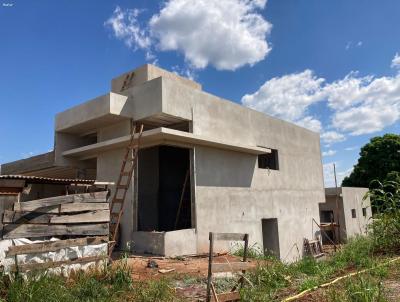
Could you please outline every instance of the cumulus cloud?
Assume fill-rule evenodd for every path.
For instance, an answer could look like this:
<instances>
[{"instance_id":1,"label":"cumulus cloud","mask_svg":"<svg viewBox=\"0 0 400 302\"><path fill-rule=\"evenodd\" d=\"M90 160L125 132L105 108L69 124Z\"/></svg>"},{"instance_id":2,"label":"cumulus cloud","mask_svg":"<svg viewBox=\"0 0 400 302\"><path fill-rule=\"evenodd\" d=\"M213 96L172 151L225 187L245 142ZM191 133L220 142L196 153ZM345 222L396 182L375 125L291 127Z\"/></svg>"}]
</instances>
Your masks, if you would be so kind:
<instances>
[{"instance_id":1,"label":"cumulus cloud","mask_svg":"<svg viewBox=\"0 0 400 302\"><path fill-rule=\"evenodd\" d=\"M352 147L347 147L343 150L349 151L353 151L360 148L359 146L350 146Z\"/></svg>"},{"instance_id":2,"label":"cumulus cloud","mask_svg":"<svg viewBox=\"0 0 400 302\"><path fill-rule=\"evenodd\" d=\"M300 126L308 129L315 132L319 132L322 130L322 126L320 121L310 116L307 116L295 122L295 123Z\"/></svg>"},{"instance_id":3,"label":"cumulus cloud","mask_svg":"<svg viewBox=\"0 0 400 302\"><path fill-rule=\"evenodd\" d=\"M343 79L325 87L327 97L329 106L335 110L332 120L332 126L343 131L348 132L352 135L357 135L373 133L381 130L388 126L393 124L400 119L400 75L393 77L385 77L375 78L371 76L358 78L351 74Z\"/></svg>"},{"instance_id":4,"label":"cumulus cloud","mask_svg":"<svg viewBox=\"0 0 400 302\"><path fill-rule=\"evenodd\" d=\"M400 120L400 74L392 77L378 77L370 76L360 77L357 72L351 72L343 78L329 83L322 78L316 76L310 69L305 71L273 78L267 81L254 93L243 96L242 103L249 107L298 124L315 131L322 131L322 126L318 119L310 114L310 107L319 102L325 102L331 111L331 116L328 126L335 131L322 132L321 139L329 144L345 140L345 135L359 135L373 133L384 129Z\"/></svg>"},{"instance_id":5,"label":"cumulus cloud","mask_svg":"<svg viewBox=\"0 0 400 302\"><path fill-rule=\"evenodd\" d=\"M320 131L321 127L321 123L316 119L307 115L309 106L320 101L321 86L325 79L316 77L311 70L306 70L302 72L273 78L266 82L254 93L243 96L241 101L244 105L256 110L261 111L285 120L294 122L306 127L310 128L315 131Z\"/></svg>"},{"instance_id":6,"label":"cumulus cloud","mask_svg":"<svg viewBox=\"0 0 400 302\"><path fill-rule=\"evenodd\" d=\"M392 60L391 65L392 68L399 68L400 70L400 56L397 52Z\"/></svg>"},{"instance_id":7,"label":"cumulus cloud","mask_svg":"<svg viewBox=\"0 0 400 302\"><path fill-rule=\"evenodd\" d=\"M344 141L346 138L344 135L335 131L326 131L321 134L321 140L328 145Z\"/></svg>"},{"instance_id":8,"label":"cumulus cloud","mask_svg":"<svg viewBox=\"0 0 400 302\"><path fill-rule=\"evenodd\" d=\"M273 26L258 12L265 8L266 0L168 0L163 6L158 13L154 14L149 20L140 24L137 17L140 12L134 9L121 10L118 6L110 18L105 24L111 28L117 38L123 40L129 47L147 49L151 48L161 51L176 51L183 54L185 59L191 67L200 69L211 65L220 70L234 70L245 65L252 65L264 59L271 49L267 42L266 38Z\"/></svg>"},{"instance_id":9,"label":"cumulus cloud","mask_svg":"<svg viewBox=\"0 0 400 302\"><path fill-rule=\"evenodd\" d=\"M323 152L322 151L322 156L326 157L335 155L337 152L336 150L328 150Z\"/></svg>"},{"instance_id":10,"label":"cumulus cloud","mask_svg":"<svg viewBox=\"0 0 400 302\"><path fill-rule=\"evenodd\" d=\"M141 11L137 9L130 9L122 10L118 5L112 15L105 23L105 25L110 27L113 31L116 37L121 40L129 47L131 47L136 50L137 48L148 49L151 45L151 40L146 29L142 29L138 19L138 17Z\"/></svg>"}]
</instances>

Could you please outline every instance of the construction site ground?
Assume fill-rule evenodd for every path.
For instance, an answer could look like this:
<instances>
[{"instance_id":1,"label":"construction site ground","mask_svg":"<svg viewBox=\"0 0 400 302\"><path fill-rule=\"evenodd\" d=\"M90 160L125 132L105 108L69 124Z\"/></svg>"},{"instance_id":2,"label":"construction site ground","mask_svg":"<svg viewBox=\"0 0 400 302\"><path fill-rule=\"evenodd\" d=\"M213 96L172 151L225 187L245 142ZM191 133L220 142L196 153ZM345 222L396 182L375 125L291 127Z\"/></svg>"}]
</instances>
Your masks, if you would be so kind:
<instances>
[{"instance_id":1,"label":"construction site ground","mask_svg":"<svg viewBox=\"0 0 400 302\"><path fill-rule=\"evenodd\" d=\"M176 291L180 296L185 298L189 301L201 301L205 299L206 293L206 284L208 269L208 254L194 256L170 258L160 257L131 256L127 259L127 263L132 275L133 280L140 281L156 280L162 278L167 278L173 280L176 287ZM239 262L243 258L227 254L219 254L214 257L213 262L217 263L232 262ZM255 260L250 259L249 262L254 269L261 261ZM157 267L148 267L155 264L157 264ZM225 272L225 275L221 274L221 277L227 276ZM120 261L126 260L118 260L116 264Z\"/></svg>"}]
</instances>

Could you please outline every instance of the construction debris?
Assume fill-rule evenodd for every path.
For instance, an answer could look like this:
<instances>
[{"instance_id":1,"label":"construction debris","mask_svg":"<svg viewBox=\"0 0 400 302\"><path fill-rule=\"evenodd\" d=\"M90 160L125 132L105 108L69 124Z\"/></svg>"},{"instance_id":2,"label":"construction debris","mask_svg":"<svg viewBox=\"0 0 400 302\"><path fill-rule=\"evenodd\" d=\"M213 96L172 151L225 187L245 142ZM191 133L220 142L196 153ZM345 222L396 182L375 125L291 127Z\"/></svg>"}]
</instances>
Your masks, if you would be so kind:
<instances>
[{"instance_id":1,"label":"construction debris","mask_svg":"<svg viewBox=\"0 0 400 302\"><path fill-rule=\"evenodd\" d=\"M97 192L57 196L23 202L15 201L11 208L4 211L2 219L2 236L4 240L0 241L0 262L6 272L16 271L23 272L48 269L57 273L64 273L68 274L71 269L80 269L85 268L89 265L101 263L106 260L104 256L107 252L109 231L108 226L110 218L109 205L107 201L108 190Z\"/></svg>"}]
</instances>

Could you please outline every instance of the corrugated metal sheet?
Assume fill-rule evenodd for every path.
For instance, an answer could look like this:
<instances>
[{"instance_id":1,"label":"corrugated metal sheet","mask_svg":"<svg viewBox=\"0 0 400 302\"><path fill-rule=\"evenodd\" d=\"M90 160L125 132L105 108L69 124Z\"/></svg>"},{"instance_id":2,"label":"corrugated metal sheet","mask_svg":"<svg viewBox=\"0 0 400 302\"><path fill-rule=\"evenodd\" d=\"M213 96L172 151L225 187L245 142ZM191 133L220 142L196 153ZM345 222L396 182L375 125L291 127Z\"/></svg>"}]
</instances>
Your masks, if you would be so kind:
<instances>
[{"instance_id":1,"label":"corrugated metal sheet","mask_svg":"<svg viewBox=\"0 0 400 302\"><path fill-rule=\"evenodd\" d=\"M26 180L28 184L29 183L58 184L94 184L96 180L82 179L63 179L57 178L41 177L37 176L19 175L0 175L0 179L10 179Z\"/></svg>"}]
</instances>

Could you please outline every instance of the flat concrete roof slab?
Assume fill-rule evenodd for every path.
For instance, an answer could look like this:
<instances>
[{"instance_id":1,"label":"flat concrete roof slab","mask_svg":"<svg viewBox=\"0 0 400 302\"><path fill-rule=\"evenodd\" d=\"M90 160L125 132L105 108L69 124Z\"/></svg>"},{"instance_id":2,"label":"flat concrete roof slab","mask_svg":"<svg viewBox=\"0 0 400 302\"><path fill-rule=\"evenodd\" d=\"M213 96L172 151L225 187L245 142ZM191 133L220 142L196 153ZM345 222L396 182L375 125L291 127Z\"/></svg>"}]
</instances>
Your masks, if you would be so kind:
<instances>
[{"instance_id":1,"label":"flat concrete roof slab","mask_svg":"<svg viewBox=\"0 0 400 302\"><path fill-rule=\"evenodd\" d=\"M196 145L209 147L240 152L257 155L260 154L271 153L270 149L254 146L241 145L209 138L182 131L162 127L143 132L141 140L141 148L145 148L158 145L171 145L187 147L197 146ZM130 139L130 135L121 137L94 144L69 150L63 152L62 155L68 157L74 157L80 159L85 159L96 156L99 153L121 147L126 147ZM136 139L139 137L136 134Z\"/></svg>"}]
</instances>

